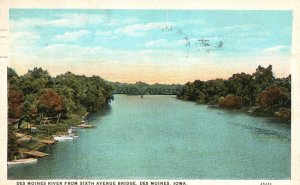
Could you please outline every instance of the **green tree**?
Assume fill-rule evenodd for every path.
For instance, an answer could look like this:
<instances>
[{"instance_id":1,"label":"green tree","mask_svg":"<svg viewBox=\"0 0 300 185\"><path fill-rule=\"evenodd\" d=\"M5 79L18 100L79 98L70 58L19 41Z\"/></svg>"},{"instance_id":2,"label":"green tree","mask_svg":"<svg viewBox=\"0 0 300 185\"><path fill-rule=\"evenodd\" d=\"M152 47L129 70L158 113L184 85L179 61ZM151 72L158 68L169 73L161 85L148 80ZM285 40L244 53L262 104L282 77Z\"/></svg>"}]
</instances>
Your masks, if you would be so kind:
<instances>
[{"instance_id":1,"label":"green tree","mask_svg":"<svg viewBox=\"0 0 300 185\"><path fill-rule=\"evenodd\" d=\"M9 85L15 89L15 90L19 90L18 86L16 85L20 79L18 75L17 74L14 69L8 67L7 70L7 78L8 84L11 84Z\"/></svg>"},{"instance_id":2,"label":"green tree","mask_svg":"<svg viewBox=\"0 0 300 185\"><path fill-rule=\"evenodd\" d=\"M255 72L254 74L253 72L253 79L254 79L256 83L256 87L257 93L261 92L265 89L275 83L275 79L273 75L272 69L272 65L270 65L266 68L262 67L259 65Z\"/></svg>"},{"instance_id":3,"label":"green tree","mask_svg":"<svg viewBox=\"0 0 300 185\"><path fill-rule=\"evenodd\" d=\"M205 92L207 100L208 99L208 104L214 104L218 103L218 99L222 96L228 95L227 94L227 87L226 87L223 79L216 79L214 80L210 80L206 82L205 83L205 89L204 89L200 91Z\"/></svg>"},{"instance_id":4,"label":"green tree","mask_svg":"<svg viewBox=\"0 0 300 185\"><path fill-rule=\"evenodd\" d=\"M62 106L62 101L59 95L52 89L44 89L38 98L37 103L37 109L43 119L43 117L44 115L49 116L57 116L57 123L59 122L60 114L61 116Z\"/></svg>"},{"instance_id":5,"label":"green tree","mask_svg":"<svg viewBox=\"0 0 300 185\"><path fill-rule=\"evenodd\" d=\"M15 135L15 130L13 126L14 125L8 125L8 135L7 152L7 158L9 161L14 160L19 153L18 151L18 147L16 141L17 139Z\"/></svg>"},{"instance_id":6,"label":"green tree","mask_svg":"<svg viewBox=\"0 0 300 185\"><path fill-rule=\"evenodd\" d=\"M8 117L13 118L19 118L21 116L23 107L24 97L22 93L18 91L17 91L10 85L9 84L8 97Z\"/></svg>"},{"instance_id":7,"label":"green tree","mask_svg":"<svg viewBox=\"0 0 300 185\"><path fill-rule=\"evenodd\" d=\"M27 95L23 104L23 110L22 119L25 121L32 123L36 123L36 118L38 117L37 106L37 94L31 94Z\"/></svg>"},{"instance_id":8,"label":"green tree","mask_svg":"<svg viewBox=\"0 0 300 185\"><path fill-rule=\"evenodd\" d=\"M243 73L239 73L237 74L233 74L228 80L226 84L226 85L228 88L228 93L231 94L236 94L234 95L239 96L243 99L242 100L241 102L243 106L252 106L253 102L255 102L255 95L256 87L255 82L252 75L247 74Z\"/></svg>"},{"instance_id":9,"label":"green tree","mask_svg":"<svg viewBox=\"0 0 300 185\"><path fill-rule=\"evenodd\" d=\"M43 68L35 68L32 70L28 70L28 71L25 75L21 76L20 75L20 79L17 84L21 90L23 94L27 95L30 94L38 93L40 89L51 88L53 84L51 77L47 71L42 69Z\"/></svg>"}]
</instances>

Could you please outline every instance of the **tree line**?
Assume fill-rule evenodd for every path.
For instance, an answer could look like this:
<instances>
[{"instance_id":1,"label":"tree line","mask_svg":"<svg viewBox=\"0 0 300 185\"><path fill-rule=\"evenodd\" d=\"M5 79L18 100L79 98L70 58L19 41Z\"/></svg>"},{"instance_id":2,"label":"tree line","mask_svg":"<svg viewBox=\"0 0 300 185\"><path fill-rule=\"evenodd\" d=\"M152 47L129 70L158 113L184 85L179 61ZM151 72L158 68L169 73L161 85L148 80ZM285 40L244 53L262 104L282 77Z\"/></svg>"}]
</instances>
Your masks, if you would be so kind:
<instances>
[{"instance_id":1,"label":"tree line","mask_svg":"<svg viewBox=\"0 0 300 185\"><path fill-rule=\"evenodd\" d=\"M51 77L49 73L41 68L34 68L23 75L19 75L11 68L7 68L8 92L8 118L14 118L14 120L18 120L17 125L19 129L22 123L28 123L37 127L40 132L34 137L40 137L42 138L60 131L64 131L70 126L78 124L84 115L85 115L89 112L96 112L102 107L106 106L113 98L113 89L111 85L98 76L88 77L84 75L76 75L70 72L66 72L55 77ZM16 142L15 127L11 124L8 127L8 160L12 160L17 157L19 157L19 148L26 148L32 146ZM25 130L21 128L21 132L25 131L29 134L33 134Z\"/></svg>"},{"instance_id":2,"label":"tree line","mask_svg":"<svg viewBox=\"0 0 300 185\"><path fill-rule=\"evenodd\" d=\"M94 112L111 101L113 99L112 92L112 86L105 82L101 77L97 76L88 77L84 75L76 75L70 72L53 77L51 77L49 73L41 68L36 68L29 70L26 74L19 76L12 68L8 68L8 118L19 118L30 123L39 124L43 117L55 117L55 123L59 123L61 118L66 119L71 114L83 115L87 112Z\"/></svg>"},{"instance_id":3,"label":"tree line","mask_svg":"<svg viewBox=\"0 0 300 185\"><path fill-rule=\"evenodd\" d=\"M153 84L150 84L140 81L133 83L127 83L113 82L109 82L115 89L120 88L126 87L127 88L137 88L141 90L144 90L148 88L156 88L161 89L159 88L166 89L181 89L183 85L179 84L161 84L157 83Z\"/></svg>"},{"instance_id":4,"label":"tree line","mask_svg":"<svg viewBox=\"0 0 300 185\"><path fill-rule=\"evenodd\" d=\"M272 71L272 64L265 68L259 65L253 74L240 73L234 74L229 78L225 80L221 79L210 80L206 81L196 80L193 82L189 82L184 85L182 93L177 97L180 99L197 102L201 104L209 104L232 109L244 109L255 114L270 116L276 116L287 120L291 120L291 75L284 78L275 78Z\"/></svg>"}]
</instances>

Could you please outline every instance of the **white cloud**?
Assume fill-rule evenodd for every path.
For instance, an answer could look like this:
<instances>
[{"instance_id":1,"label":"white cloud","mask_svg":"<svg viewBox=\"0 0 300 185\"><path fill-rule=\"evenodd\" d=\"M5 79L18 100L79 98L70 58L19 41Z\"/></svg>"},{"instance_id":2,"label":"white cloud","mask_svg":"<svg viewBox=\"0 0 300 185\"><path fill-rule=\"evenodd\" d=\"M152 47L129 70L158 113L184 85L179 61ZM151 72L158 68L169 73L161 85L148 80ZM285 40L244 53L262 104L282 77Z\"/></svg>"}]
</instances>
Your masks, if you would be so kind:
<instances>
[{"instance_id":1,"label":"white cloud","mask_svg":"<svg viewBox=\"0 0 300 185\"><path fill-rule=\"evenodd\" d=\"M145 43L145 46L150 47L172 47L185 46L186 42L184 39L177 40L171 41L169 41L165 39L160 39L151 41Z\"/></svg>"},{"instance_id":2,"label":"white cloud","mask_svg":"<svg viewBox=\"0 0 300 185\"><path fill-rule=\"evenodd\" d=\"M27 31L19 31L21 32L17 32L11 33L9 34L10 44L10 51L11 55L17 54L22 56L31 55L31 53L36 51L36 43L40 42L40 37L39 33Z\"/></svg>"},{"instance_id":3,"label":"white cloud","mask_svg":"<svg viewBox=\"0 0 300 185\"><path fill-rule=\"evenodd\" d=\"M130 17L125 19L120 20L112 18L109 17L104 15L98 14L74 13L65 13L63 14L59 14L54 17L49 17L52 19L32 18L23 18L16 20L10 20L10 29L13 30L19 30L23 28L33 27L40 26L64 27L68 27L75 28L83 27L85 25L90 25L105 24L105 26L117 26L123 24L132 24L138 21L138 19L134 17Z\"/></svg>"},{"instance_id":4,"label":"white cloud","mask_svg":"<svg viewBox=\"0 0 300 185\"><path fill-rule=\"evenodd\" d=\"M212 26L211 27L205 26L200 27L192 32L196 35L205 36L209 36L209 37L217 35L222 35L227 37L235 37L233 38L242 37L265 37L270 35L270 32L264 31L259 31L259 29L254 29L258 27L258 25L254 24L235 24L237 25L225 26L224 27Z\"/></svg>"},{"instance_id":5,"label":"white cloud","mask_svg":"<svg viewBox=\"0 0 300 185\"><path fill-rule=\"evenodd\" d=\"M266 48L262 51L268 53L272 53L281 52L288 51L290 50L290 46L282 45L279 45L275 46L267 48Z\"/></svg>"},{"instance_id":6,"label":"white cloud","mask_svg":"<svg viewBox=\"0 0 300 185\"><path fill-rule=\"evenodd\" d=\"M196 32L199 33L201 35L209 35L207 34L211 35L209 34L214 34L218 31L219 31L217 28L213 27L204 27L206 28L202 28L198 31Z\"/></svg>"},{"instance_id":7,"label":"white cloud","mask_svg":"<svg viewBox=\"0 0 300 185\"><path fill-rule=\"evenodd\" d=\"M258 26L254 24L244 24L240 25L236 24L236 25L224 27L223 29L226 31L248 31Z\"/></svg>"},{"instance_id":8,"label":"white cloud","mask_svg":"<svg viewBox=\"0 0 300 185\"><path fill-rule=\"evenodd\" d=\"M28 32L19 32L11 33L10 36L11 42L14 44L21 42L30 42L30 43L39 39L40 39L40 35L39 34L35 32L31 32L27 31Z\"/></svg>"},{"instance_id":9,"label":"white cloud","mask_svg":"<svg viewBox=\"0 0 300 185\"><path fill-rule=\"evenodd\" d=\"M112 22L115 20L111 20L102 15L90 14L70 13L68 14L61 14L57 15L51 19L31 18L24 18L17 20L10 20L10 29L13 30L18 30L24 28L40 26L64 27L68 27L77 28L81 27L85 25L96 24L101 24L105 23L106 25L110 25L110 22Z\"/></svg>"},{"instance_id":10,"label":"white cloud","mask_svg":"<svg viewBox=\"0 0 300 185\"><path fill-rule=\"evenodd\" d=\"M26 18L21 18L23 19L14 20L10 20L10 30L17 30L25 28L32 26L36 26L41 25L39 26L44 26L48 24L46 20L33 18L30 19Z\"/></svg>"},{"instance_id":11,"label":"white cloud","mask_svg":"<svg viewBox=\"0 0 300 185\"><path fill-rule=\"evenodd\" d=\"M155 63L163 61L173 61L176 59L185 58L186 54L185 50L176 50L176 52L173 50L151 49L132 50L113 49L101 47L97 46L98 47L89 47L76 45L62 44L55 44L44 47L42 50L36 52L35 55L39 55L49 59L49 61L60 61L64 59L68 59L73 58L74 60L69 64L75 63L79 61L90 61L95 60L104 62L105 61L109 62L116 61L123 63L127 63L128 62L137 64L141 61L147 61L151 63L153 62ZM122 57L120 60L120 55Z\"/></svg>"},{"instance_id":12,"label":"white cloud","mask_svg":"<svg viewBox=\"0 0 300 185\"><path fill-rule=\"evenodd\" d=\"M106 17L104 20L106 22L102 22L107 26L117 26L124 25L133 24L137 22L138 22L139 19L135 18L136 17L131 17L123 19L118 19Z\"/></svg>"},{"instance_id":13,"label":"white cloud","mask_svg":"<svg viewBox=\"0 0 300 185\"><path fill-rule=\"evenodd\" d=\"M54 45L50 45L42 49L42 51L41 51L43 56L50 56L48 57L54 56L59 58L63 58L78 57L78 58L82 57L93 56L93 57L98 55L104 52L107 52L107 49L98 46L96 47L84 47L76 45L60 44L52 44Z\"/></svg>"},{"instance_id":14,"label":"white cloud","mask_svg":"<svg viewBox=\"0 0 300 185\"><path fill-rule=\"evenodd\" d=\"M34 46L40 39L40 35L38 34L39 33L26 31L27 32L20 32L10 33L10 49L12 53L22 53L26 55L26 52L28 55L28 51L33 51Z\"/></svg>"},{"instance_id":15,"label":"white cloud","mask_svg":"<svg viewBox=\"0 0 300 185\"><path fill-rule=\"evenodd\" d=\"M53 37L54 40L63 41L71 41L76 40L80 38L88 35L89 33L90 35L90 31L86 30L79 30L81 31L69 32L65 32L65 33L61 35L57 35Z\"/></svg>"},{"instance_id":16,"label":"white cloud","mask_svg":"<svg viewBox=\"0 0 300 185\"><path fill-rule=\"evenodd\" d=\"M145 46L150 47L157 47L164 46L169 43L166 39L157 39L159 40L150 41L145 43Z\"/></svg>"},{"instance_id":17,"label":"white cloud","mask_svg":"<svg viewBox=\"0 0 300 185\"><path fill-rule=\"evenodd\" d=\"M122 22L125 24L131 24L135 23L139 21L139 19L135 17L131 17L124 19Z\"/></svg>"},{"instance_id":18,"label":"white cloud","mask_svg":"<svg viewBox=\"0 0 300 185\"><path fill-rule=\"evenodd\" d=\"M153 23L141 24L135 24L127 26L116 31L119 33L124 34L130 36L141 36L145 35L146 30L147 31L156 30L162 29L166 27L171 27L172 25L172 23L170 22L151 22Z\"/></svg>"},{"instance_id":19,"label":"white cloud","mask_svg":"<svg viewBox=\"0 0 300 185\"><path fill-rule=\"evenodd\" d=\"M207 24L205 23L207 22L202 19L192 19L194 20L189 19L189 20L180 21L179 20L178 25L202 25Z\"/></svg>"},{"instance_id":20,"label":"white cloud","mask_svg":"<svg viewBox=\"0 0 300 185\"><path fill-rule=\"evenodd\" d=\"M52 25L54 26L63 27L79 27L83 25L93 24L104 23L106 18L102 15L90 14L70 13L72 14L60 14L59 17L61 18L52 21Z\"/></svg>"},{"instance_id":21,"label":"white cloud","mask_svg":"<svg viewBox=\"0 0 300 185\"><path fill-rule=\"evenodd\" d=\"M273 33L270 31L246 31L242 32L233 32L226 35L226 38L236 39L239 38L259 39L263 39L264 40L268 38L266 37L268 37Z\"/></svg>"},{"instance_id":22,"label":"white cloud","mask_svg":"<svg viewBox=\"0 0 300 185\"><path fill-rule=\"evenodd\" d=\"M145 43L146 48L147 47L160 48L165 47L170 48L174 48L182 46L186 46L189 41L189 43L190 45L197 42L198 39L196 38L189 38L188 41L184 39L174 40L161 39L149 41Z\"/></svg>"}]
</instances>

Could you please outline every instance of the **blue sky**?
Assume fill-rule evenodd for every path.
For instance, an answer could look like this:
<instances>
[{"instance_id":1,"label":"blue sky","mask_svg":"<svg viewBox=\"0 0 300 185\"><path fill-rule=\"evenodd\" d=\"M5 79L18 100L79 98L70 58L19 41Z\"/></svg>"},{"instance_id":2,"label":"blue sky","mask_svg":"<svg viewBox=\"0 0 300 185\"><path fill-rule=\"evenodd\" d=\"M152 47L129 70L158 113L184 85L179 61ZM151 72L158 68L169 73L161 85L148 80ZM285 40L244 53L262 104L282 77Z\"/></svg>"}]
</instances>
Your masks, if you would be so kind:
<instances>
[{"instance_id":1,"label":"blue sky","mask_svg":"<svg viewBox=\"0 0 300 185\"><path fill-rule=\"evenodd\" d=\"M292 11L241 11L167 10L102 10L28 9L10 9L10 43L11 61L10 66L16 69L19 74L23 74L30 68L37 66L47 69L53 76L68 71L80 74L93 75L99 75L108 80L126 82L145 81L151 83L183 83L197 79L206 80L216 78L228 78L231 74L244 71L249 73L253 72L258 65L273 65L275 75L279 77L289 75L292 22Z\"/></svg>"}]
</instances>

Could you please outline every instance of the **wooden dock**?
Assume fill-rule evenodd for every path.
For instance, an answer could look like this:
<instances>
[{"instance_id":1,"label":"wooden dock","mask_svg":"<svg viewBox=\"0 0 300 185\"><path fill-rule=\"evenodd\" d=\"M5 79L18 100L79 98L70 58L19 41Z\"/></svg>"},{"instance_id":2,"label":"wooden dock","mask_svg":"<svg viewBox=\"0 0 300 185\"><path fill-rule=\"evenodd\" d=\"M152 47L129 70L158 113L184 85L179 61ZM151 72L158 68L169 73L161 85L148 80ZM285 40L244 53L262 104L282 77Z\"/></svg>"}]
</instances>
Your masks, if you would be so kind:
<instances>
[{"instance_id":1,"label":"wooden dock","mask_svg":"<svg viewBox=\"0 0 300 185\"><path fill-rule=\"evenodd\" d=\"M24 135L24 136L16 140L18 141L15 142L20 143L28 142L32 141L32 136L28 135Z\"/></svg>"},{"instance_id":2,"label":"wooden dock","mask_svg":"<svg viewBox=\"0 0 300 185\"><path fill-rule=\"evenodd\" d=\"M25 159L19 159L11 161L8 161L7 164L9 166L19 164L25 164L36 163L37 161L37 159L33 158L29 158Z\"/></svg>"},{"instance_id":3,"label":"wooden dock","mask_svg":"<svg viewBox=\"0 0 300 185\"><path fill-rule=\"evenodd\" d=\"M49 154L37 151L33 150L29 151L24 151L20 153L28 155L35 157L41 158L42 157L48 156Z\"/></svg>"},{"instance_id":4,"label":"wooden dock","mask_svg":"<svg viewBox=\"0 0 300 185\"><path fill-rule=\"evenodd\" d=\"M21 138L25 136L27 134L21 133L17 133L19 132L15 133L15 135L17 138Z\"/></svg>"},{"instance_id":5,"label":"wooden dock","mask_svg":"<svg viewBox=\"0 0 300 185\"><path fill-rule=\"evenodd\" d=\"M46 144L52 144L56 142L55 140L39 140L38 142Z\"/></svg>"}]
</instances>

